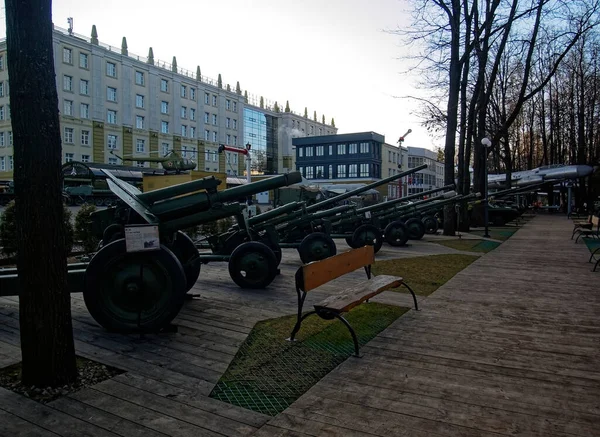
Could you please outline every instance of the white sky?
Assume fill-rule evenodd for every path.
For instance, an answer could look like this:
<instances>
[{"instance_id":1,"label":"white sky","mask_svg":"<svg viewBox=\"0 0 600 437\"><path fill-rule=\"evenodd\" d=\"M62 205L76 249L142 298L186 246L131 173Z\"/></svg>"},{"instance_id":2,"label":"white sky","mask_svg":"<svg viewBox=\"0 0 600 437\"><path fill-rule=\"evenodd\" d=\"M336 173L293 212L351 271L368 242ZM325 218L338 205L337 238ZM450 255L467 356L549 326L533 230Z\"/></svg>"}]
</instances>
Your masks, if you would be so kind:
<instances>
[{"instance_id":1,"label":"white sky","mask_svg":"<svg viewBox=\"0 0 600 437\"><path fill-rule=\"evenodd\" d=\"M410 25L410 0L216 0L203 2L188 0L146 1L116 0L53 0L53 22L57 27L68 28L67 17L74 17L74 33L89 36L94 23L101 42L120 48L123 35L127 38L129 53L147 57L148 47L153 46L155 60L170 62L176 55L178 66L195 72L198 64L204 76L216 78L220 72L224 83L234 86L238 80L242 89L271 101L277 101L282 109L288 99L293 112L303 113L306 106L310 118L316 109L318 121L324 113L328 124L333 116L339 133L372 131L385 135L387 143L393 144L410 128L412 132L406 139L404 146L433 148L443 145L442 140L431 138L412 113L417 104L394 96L417 95L408 77L402 74L407 66L400 58L405 50L399 37L384 31ZM0 35L6 35L5 12L3 8L0 23Z\"/></svg>"}]
</instances>

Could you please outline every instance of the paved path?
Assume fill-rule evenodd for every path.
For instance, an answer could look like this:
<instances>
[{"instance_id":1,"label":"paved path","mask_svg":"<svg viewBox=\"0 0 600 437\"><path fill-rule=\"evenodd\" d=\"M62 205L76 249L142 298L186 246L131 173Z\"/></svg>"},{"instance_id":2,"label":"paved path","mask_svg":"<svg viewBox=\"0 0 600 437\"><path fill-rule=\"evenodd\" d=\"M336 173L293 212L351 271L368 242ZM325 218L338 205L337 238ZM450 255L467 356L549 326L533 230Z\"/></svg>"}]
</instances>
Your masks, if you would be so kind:
<instances>
[{"instance_id":1,"label":"paved path","mask_svg":"<svg viewBox=\"0 0 600 437\"><path fill-rule=\"evenodd\" d=\"M0 436L217 436L428 435L486 436L491 435L594 435L600 428L598 354L600 335L598 288L589 285L600 276L589 272L585 245L570 242L570 223L563 217L537 217L500 247L480 259L426 299L420 297L422 312L410 311L363 348L363 359L349 359L275 419L211 399L208 395L257 321L295 312L296 296L290 279L300 264L296 250L284 250L282 273L267 290L250 292L234 286L223 263L204 265L196 289L202 298L187 303L175 321L179 333L128 337L105 332L89 315L79 294L73 295L72 306L77 354L126 370L122 375L44 405L0 388ZM17 298L1 298L0 303L0 367L20 361ZM386 248L378 258L457 252L432 242L434 238L428 237L405 248ZM380 300L410 307L410 295L391 292L382 294ZM308 297L307 305L337 290L324 286L323 292ZM359 271L339 279L350 284L365 273ZM338 250L347 249L341 241Z\"/></svg>"},{"instance_id":2,"label":"paved path","mask_svg":"<svg viewBox=\"0 0 600 437\"><path fill-rule=\"evenodd\" d=\"M281 414L268 422L254 436L440 436L600 436L600 273L592 273L585 245L570 241L571 222L564 218L539 215L498 248L476 261L422 302L422 311L407 313L363 348L364 357L348 359Z\"/></svg>"}]
</instances>

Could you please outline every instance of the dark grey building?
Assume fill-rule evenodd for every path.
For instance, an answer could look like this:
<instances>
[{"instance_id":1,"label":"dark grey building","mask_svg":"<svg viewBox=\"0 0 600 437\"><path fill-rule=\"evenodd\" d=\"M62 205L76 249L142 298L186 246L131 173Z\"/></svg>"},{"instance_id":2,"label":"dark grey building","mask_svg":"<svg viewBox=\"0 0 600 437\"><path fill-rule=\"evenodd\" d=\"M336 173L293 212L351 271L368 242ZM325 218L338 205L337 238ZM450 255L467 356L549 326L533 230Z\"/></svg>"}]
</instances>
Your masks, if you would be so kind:
<instances>
[{"instance_id":1,"label":"dark grey building","mask_svg":"<svg viewBox=\"0 0 600 437\"><path fill-rule=\"evenodd\" d=\"M295 147L296 161L296 168L305 178L316 182L328 180L365 181L382 178L382 146L385 142L384 136L373 132L356 133L319 136L313 136L293 139L291 144Z\"/></svg>"}]
</instances>

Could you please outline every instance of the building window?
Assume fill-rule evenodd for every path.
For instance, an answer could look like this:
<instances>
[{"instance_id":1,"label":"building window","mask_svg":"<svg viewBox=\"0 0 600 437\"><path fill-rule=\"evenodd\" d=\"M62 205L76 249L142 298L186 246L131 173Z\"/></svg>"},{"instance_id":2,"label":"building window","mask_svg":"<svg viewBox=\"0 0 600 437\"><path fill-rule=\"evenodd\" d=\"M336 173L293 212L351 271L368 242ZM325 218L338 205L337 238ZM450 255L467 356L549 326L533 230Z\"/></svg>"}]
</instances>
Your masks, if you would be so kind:
<instances>
[{"instance_id":1,"label":"building window","mask_svg":"<svg viewBox=\"0 0 600 437\"><path fill-rule=\"evenodd\" d=\"M226 99L226 109L229 110L231 109L231 101L228 99Z\"/></svg>"},{"instance_id":2,"label":"building window","mask_svg":"<svg viewBox=\"0 0 600 437\"><path fill-rule=\"evenodd\" d=\"M230 145L231 141L231 135L227 134L226 137L226 145Z\"/></svg>"},{"instance_id":3,"label":"building window","mask_svg":"<svg viewBox=\"0 0 600 437\"><path fill-rule=\"evenodd\" d=\"M352 143L348 145L348 153L351 154L356 154L358 151L358 144L356 143Z\"/></svg>"},{"instance_id":4,"label":"building window","mask_svg":"<svg viewBox=\"0 0 600 437\"><path fill-rule=\"evenodd\" d=\"M80 53L79 58L79 67L81 68L88 69L88 54L84 53Z\"/></svg>"},{"instance_id":5,"label":"building window","mask_svg":"<svg viewBox=\"0 0 600 437\"><path fill-rule=\"evenodd\" d=\"M13 156L11 154L9 157L8 155L9 168L7 169L12 170L13 170L14 166Z\"/></svg>"},{"instance_id":6,"label":"building window","mask_svg":"<svg viewBox=\"0 0 600 437\"><path fill-rule=\"evenodd\" d=\"M226 119L226 128L230 128L231 122L231 120L228 116Z\"/></svg>"},{"instance_id":7,"label":"building window","mask_svg":"<svg viewBox=\"0 0 600 437\"><path fill-rule=\"evenodd\" d=\"M117 165L118 163L117 158L115 157L109 157L108 160L108 164L113 165Z\"/></svg>"},{"instance_id":8,"label":"building window","mask_svg":"<svg viewBox=\"0 0 600 437\"><path fill-rule=\"evenodd\" d=\"M337 165L337 177L340 178L346 178L346 165L344 164L340 165Z\"/></svg>"},{"instance_id":9,"label":"building window","mask_svg":"<svg viewBox=\"0 0 600 437\"><path fill-rule=\"evenodd\" d=\"M5 147L5 143L4 132L0 132L0 147Z\"/></svg>"},{"instance_id":10,"label":"building window","mask_svg":"<svg viewBox=\"0 0 600 437\"><path fill-rule=\"evenodd\" d=\"M117 122L117 112L113 110L108 110L107 113L107 122L110 124L116 124Z\"/></svg>"},{"instance_id":11,"label":"building window","mask_svg":"<svg viewBox=\"0 0 600 437\"><path fill-rule=\"evenodd\" d=\"M237 129L237 120L235 119L233 119L233 129Z\"/></svg>"},{"instance_id":12,"label":"building window","mask_svg":"<svg viewBox=\"0 0 600 437\"><path fill-rule=\"evenodd\" d=\"M164 101L162 101L161 104L161 113L164 114L168 114L168 106L169 106L168 102Z\"/></svg>"},{"instance_id":13,"label":"building window","mask_svg":"<svg viewBox=\"0 0 600 437\"><path fill-rule=\"evenodd\" d=\"M204 138L207 142L208 140L209 142L210 132L209 130L205 130L204 133Z\"/></svg>"},{"instance_id":14,"label":"building window","mask_svg":"<svg viewBox=\"0 0 600 437\"><path fill-rule=\"evenodd\" d=\"M195 138L196 136L195 131L196 133L196 128L192 126L191 128L190 126L190 138Z\"/></svg>"},{"instance_id":15,"label":"building window","mask_svg":"<svg viewBox=\"0 0 600 437\"><path fill-rule=\"evenodd\" d=\"M89 119L89 105L87 104L82 103L81 105L80 103L80 117L84 119Z\"/></svg>"},{"instance_id":16,"label":"building window","mask_svg":"<svg viewBox=\"0 0 600 437\"><path fill-rule=\"evenodd\" d=\"M183 98L185 98L187 94L187 87L185 85L181 85L180 92L180 96Z\"/></svg>"},{"instance_id":17,"label":"building window","mask_svg":"<svg viewBox=\"0 0 600 437\"><path fill-rule=\"evenodd\" d=\"M162 142L162 155L165 156L169 153L170 146L169 143Z\"/></svg>"},{"instance_id":18,"label":"building window","mask_svg":"<svg viewBox=\"0 0 600 437\"><path fill-rule=\"evenodd\" d=\"M354 178L358 176L358 165L356 164L350 164L348 167L348 177L353 178L354 176Z\"/></svg>"},{"instance_id":19,"label":"building window","mask_svg":"<svg viewBox=\"0 0 600 437\"><path fill-rule=\"evenodd\" d=\"M136 71L135 74L135 83L138 85L142 86L145 84L144 73L140 71Z\"/></svg>"},{"instance_id":20,"label":"building window","mask_svg":"<svg viewBox=\"0 0 600 437\"><path fill-rule=\"evenodd\" d=\"M368 177L369 175L369 164L360 164L360 177Z\"/></svg>"},{"instance_id":21,"label":"building window","mask_svg":"<svg viewBox=\"0 0 600 437\"><path fill-rule=\"evenodd\" d=\"M6 169L6 165L5 158L6 157L2 156L0 158L0 171L5 171Z\"/></svg>"},{"instance_id":22,"label":"building window","mask_svg":"<svg viewBox=\"0 0 600 437\"><path fill-rule=\"evenodd\" d=\"M63 79L63 89L66 91L72 91L72 80L73 80L72 76L65 75Z\"/></svg>"},{"instance_id":23,"label":"building window","mask_svg":"<svg viewBox=\"0 0 600 437\"><path fill-rule=\"evenodd\" d=\"M212 133L212 140L213 142L217 142L217 133L218 132L214 131Z\"/></svg>"},{"instance_id":24,"label":"building window","mask_svg":"<svg viewBox=\"0 0 600 437\"><path fill-rule=\"evenodd\" d=\"M204 102L207 106L209 103L210 96L209 93L205 93L205 94Z\"/></svg>"},{"instance_id":25,"label":"building window","mask_svg":"<svg viewBox=\"0 0 600 437\"><path fill-rule=\"evenodd\" d=\"M65 153L65 162L72 162L74 159L74 153Z\"/></svg>"},{"instance_id":26,"label":"building window","mask_svg":"<svg viewBox=\"0 0 600 437\"><path fill-rule=\"evenodd\" d=\"M196 111L194 108L190 108L190 120L195 121L196 119L195 115Z\"/></svg>"},{"instance_id":27,"label":"building window","mask_svg":"<svg viewBox=\"0 0 600 437\"><path fill-rule=\"evenodd\" d=\"M231 145L236 146L237 146L237 136L233 136L233 144Z\"/></svg>"},{"instance_id":28,"label":"building window","mask_svg":"<svg viewBox=\"0 0 600 437\"><path fill-rule=\"evenodd\" d=\"M145 140L143 139L137 139L136 142L136 152L139 153L144 153L145 151Z\"/></svg>"},{"instance_id":29,"label":"building window","mask_svg":"<svg viewBox=\"0 0 600 437\"><path fill-rule=\"evenodd\" d=\"M331 179L333 178L333 167L334 166L330 165L328 167L328 178Z\"/></svg>"},{"instance_id":30,"label":"building window","mask_svg":"<svg viewBox=\"0 0 600 437\"><path fill-rule=\"evenodd\" d=\"M168 81L164 79L161 79L160 88L160 90L164 92L168 92Z\"/></svg>"},{"instance_id":31,"label":"building window","mask_svg":"<svg viewBox=\"0 0 600 437\"><path fill-rule=\"evenodd\" d=\"M360 144L360 154L369 153L369 143L365 142L361 143Z\"/></svg>"},{"instance_id":32,"label":"building window","mask_svg":"<svg viewBox=\"0 0 600 437\"><path fill-rule=\"evenodd\" d=\"M303 157L304 155L304 147L298 147L298 157Z\"/></svg>"},{"instance_id":33,"label":"building window","mask_svg":"<svg viewBox=\"0 0 600 437\"><path fill-rule=\"evenodd\" d=\"M333 145L329 145L328 148L328 150L329 156L333 156L334 152L333 151Z\"/></svg>"},{"instance_id":34,"label":"building window","mask_svg":"<svg viewBox=\"0 0 600 437\"><path fill-rule=\"evenodd\" d=\"M182 125L181 128L181 135L182 137L186 137L187 135L187 127L186 125Z\"/></svg>"},{"instance_id":35,"label":"building window","mask_svg":"<svg viewBox=\"0 0 600 437\"><path fill-rule=\"evenodd\" d=\"M117 89L112 87L107 87L107 100L109 101L116 102L117 100Z\"/></svg>"},{"instance_id":36,"label":"building window","mask_svg":"<svg viewBox=\"0 0 600 437\"><path fill-rule=\"evenodd\" d=\"M90 155L82 155L81 158L81 162L86 163L90 162Z\"/></svg>"},{"instance_id":37,"label":"building window","mask_svg":"<svg viewBox=\"0 0 600 437\"><path fill-rule=\"evenodd\" d=\"M204 120L205 124L208 124L209 123L209 119L210 115L208 112L205 112L204 116Z\"/></svg>"},{"instance_id":38,"label":"building window","mask_svg":"<svg viewBox=\"0 0 600 437\"><path fill-rule=\"evenodd\" d=\"M304 176L308 179L313 179L314 177L314 167L310 166L308 167L306 167L306 176Z\"/></svg>"},{"instance_id":39,"label":"building window","mask_svg":"<svg viewBox=\"0 0 600 437\"><path fill-rule=\"evenodd\" d=\"M212 97L212 104L213 106L217 106L217 97L218 96L214 95Z\"/></svg>"},{"instance_id":40,"label":"building window","mask_svg":"<svg viewBox=\"0 0 600 437\"><path fill-rule=\"evenodd\" d=\"M324 166L316 166L315 169L315 177L318 179L320 179L324 177Z\"/></svg>"},{"instance_id":41,"label":"building window","mask_svg":"<svg viewBox=\"0 0 600 437\"><path fill-rule=\"evenodd\" d=\"M181 109L181 118L185 119L186 117L187 119L187 108L184 106L182 106Z\"/></svg>"},{"instance_id":42,"label":"building window","mask_svg":"<svg viewBox=\"0 0 600 437\"><path fill-rule=\"evenodd\" d=\"M139 167L145 167L145 161L136 161L136 166Z\"/></svg>"},{"instance_id":43,"label":"building window","mask_svg":"<svg viewBox=\"0 0 600 437\"><path fill-rule=\"evenodd\" d=\"M315 146L316 156L324 156L324 146Z\"/></svg>"},{"instance_id":44,"label":"building window","mask_svg":"<svg viewBox=\"0 0 600 437\"><path fill-rule=\"evenodd\" d=\"M237 102L233 102L232 105L232 110L233 112L237 112Z\"/></svg>"},{"instance_id":45,"label":"building window","mask_svg":"<svg viewBox=\"0 0 600 437\"><path fill-rule=\"evenodd\" d=\"M74 129L72 128L65 127L64 130L64 142L68 144L72 144L73 142L73 135Z\"/></svg>"},{"instance_id":46,"label":"building window","mask_svg":"<svg viewBox=\"0 0 600 437\"><path fill-rule=\"evenodd\" d=\"M0 107L0 120L4 120L5 118L5 114L4 107L2 104Z\"/></svg>"},{"instance_id":47,"label":"building window","mask_svg":"<svg viewBox=\"0 0 600 437\"><path fill-rule=\"evenodd\" d=\"M137 115L139 116L136 116L136 128L139 129L144 129L144 118L145 117Z\"/></svg>"},{"instance_id":48,"label":"building window","mask_svg":"<svg viewBox=\"0 0 600 437\"><path fill-rule=\"evenodd\" d=\"M81 79L80 82L80 94L87 95L89 95L89 82L90 81Z\"/></svg>"},{"instance_id":49,"label":"building window","mask_svg":"<svg viewBox=\"0 0 600 437\"><path fill-rule=\"evenodd\" d=\"M139 108L144 108L144 96L142 95L136 94L136 107Z\"/></svg>"},{"instance_id":50,"label":"building window","mask_svg":"<svg viewBox=\"0 0 600 437\"><path fill-rule=\"evenodd\" d=\"M0 56L0 71L3 70L4 70L4 58L1 54Z\"/></svg>"},{"instance_id":51,"label":"building window","mask_svg":"<svg viewBox=\"0 0 600 437\"><path fill-rule=\"evenodd\" d=\"M64 115L72 116L73 114L73 101L69 100L64 100Z\"/></svg>"},{"instance_id":52,"label":"building window","mask_svg":"<svg viewBox=\"0 0 600 437\"><path fill-rule=\"evenodd\" d=\"M191 100L195 100L196 98L196 89L194 88L190 88L190 98Z\"/></svg>"},{"instance_id":53,"label":"building window","mask_svg":"<svg viewBox=\"0 0 600 437\"><path fill-rule=\"evenodd\" d=\"M8 142L9 142L8 146L11 147L13 146L13 133L14 132L10 131L8 133Z\"/></svg>"},{"instance_id":54,"label":"building window","mask_svg":"<svg viewBox=\"0 0 600 437\"><path fill-rule=\"evenodd\" d=\"M72 64L72 49L68 48L63 48L63 62L68 64Z\"/></svg>"},{"instance_id":55,"label":"building window","mask_svg":"<svg viewBox=\"0 0 600 437\"><path fill-rule=\"evenodd\" d=\"M4 97L4 83L2 82L0 82L0 97Z\"/></svg>"},{"instance_id":56,"label":"building window","mask_svg":"<svg viewBox=\"0 0 600 437\"><path fill-rule=\"evenodd\" d=\"M117 73L116 72L116 64L115 64L111 62L107 62L106 67L106 75L112 77L116 77Z\"/></svg>"},{"instance_id":57,"label":"building window","mask_svg":"<svg viewBox=\"0 0 600 437\"><path fill-rule=\"evenodd\" d=\"M82 130L81 133L81 144L85 146L87 146L90 144L89 141L90 131L86 130Z\"/></svg>"},{"instance_id":58,"label":"building window","mask_svg":"<svg viewBox=\"0 0 600 437\"><path fill-rule=\"evenodd\" d=\"M337 154L339 155L346 154L346 144L338 144L337 147Z\"/></svg>"},{"instance_id":59,"label":"building window","mask_svg":"<svg viewBox=\"0 0 600 437\"><path fill-rule=\"evenodd\" d=\"M107 138L107 145L108 149L117 149L117 137L118 136L109 134Z\"/></svg>"},{"instance_id":60,"label":"building window","mask_svg":"<svg viewBox=\"0 0 600 437\"><path fill-rule=\"evenodd\" d=\"M166 121L161 121L161 132L164 133L169 133L169 123Z\"/></svg>"},{"instance_id":61,"label":"building window","mask_svg":"<svg viewBox=\"0 0 600 437\"><path fill-rule=\"evenodd\" d=\"M213 125L217 125L217 116L218 115L214 114L212 116L212 123Z\"/></svg>"}]
</instances>

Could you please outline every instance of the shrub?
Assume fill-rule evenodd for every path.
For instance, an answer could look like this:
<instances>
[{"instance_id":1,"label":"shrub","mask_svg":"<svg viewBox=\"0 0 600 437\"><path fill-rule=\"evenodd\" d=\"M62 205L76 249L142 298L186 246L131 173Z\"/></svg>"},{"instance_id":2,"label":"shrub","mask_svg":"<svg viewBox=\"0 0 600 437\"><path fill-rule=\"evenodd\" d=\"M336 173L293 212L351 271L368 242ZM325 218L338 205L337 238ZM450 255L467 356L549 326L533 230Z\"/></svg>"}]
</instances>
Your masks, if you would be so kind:
<instances>
[{"instance_id":1,"label":"shrub","mask_svg":"<svg viewBox=\"0 0 600 437\"><path fill-rule=\"evenodd\" d=\"M8 257L16 255L17 251L17 236L16 227L15 202L13 199L7 206L0 219L0 245L2 248L2 253ZM74 232L72 222L71 223L72 214L66 205L63 205L64 219L66 227L65 243L66 247L66 252L65 256L67 256L71 253L73 246L73 236Z\"/></svg>"},{"instance_id":2,"label":"shrub","mask_svg":"<svg viewBox=\"0 0 600 437\"><path fill-rule=\"evenodd\" d=\"M97 210L96 206L92 204L87 203L82 205L75 218L75 230L74 232L76 240L80 241L84 251L87 253L95 252L98 246L99 240L93 233L91 227L91 214Z\"/></svg>"}]
</instances>

